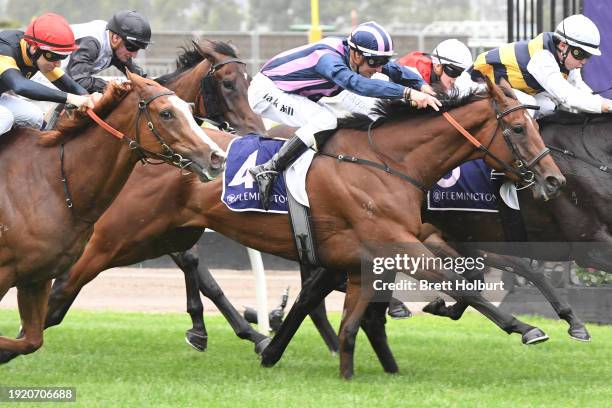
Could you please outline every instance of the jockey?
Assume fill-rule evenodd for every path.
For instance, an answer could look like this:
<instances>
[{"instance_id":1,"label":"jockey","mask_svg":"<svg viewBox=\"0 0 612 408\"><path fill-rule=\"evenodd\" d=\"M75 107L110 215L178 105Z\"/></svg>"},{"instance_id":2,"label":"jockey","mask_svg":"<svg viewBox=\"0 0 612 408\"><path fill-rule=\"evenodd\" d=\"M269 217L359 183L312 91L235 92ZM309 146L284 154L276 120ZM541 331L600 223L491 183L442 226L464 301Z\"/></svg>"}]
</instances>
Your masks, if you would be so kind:
<instances>
[{"instance_id":1,"label":"jockey","mask_svg":"<svg viewBox=\"0 0 612 408\"><path fill-rule=\"evenodd\" d=\"M471 89L475 85L465 70L471 66L473 61L469 48L461 42L455 39L449 39L438 44L431 54L417 51L411 52L395 61L399 64L405 66L414 72L425 81L425 85L420 90L435 96L435 93L431 85L439 84L445 92L450 93L456 86L462 91ZM351 113L358 113L375 117L371 110L379 99L357 95L348 91L343 91L339 97L340 104ZM373 78L388 80L386 76L380 73L376 73ZM461 84L455 83L460 78Z\"/></svg>"},{"instance_id":2,"label":"jockey","mask_svg":"<svg viewBox=\"0 0 612 408\"><path fill-rule=\"evenodd\" d=\"M440 84L445 92L450 92L455 86L455 82L461 75L470 76L463 72L472 65L473 61L472 55L468 47L463 43L456 39L449 39L443 41L436 46L431 54L415 51L407 54L396 61L400 64L406 66L420 75L424 81L431 85Z\"/></svg>"},{"instance_id":3,"label":"jockey","mask_svg":"<svg viewBox=\"0 0 612 408\"><path fill-rule=\"evenodd\" d=\"M509 81L521 103L540 105L538 117L552 113L558 105L567 109L593 113L608 112L612 102L592 93L590 87L582 80L581 69L593 55L601 56L599 30L593 22L583 14L568 16L559 24L554 32L543 32L532 40L515 42L481 54L476 59L471 73L474 80L487 76L498 84L503 77Z\"/></svg>"},{"instance_id":4,"label":"jockey","mask_svg":"<svg viewBox=\"0 0 612 408\"><path fill-rule=\"evenodd\" d=\"M146 49L151 42L151 29L147 20L141 15L135 11L125 11L116 12L108 22L101 20L95 20L87 23L71 25L74 32L78 48L66 63L66 72L87 90L91 92L104 90L106 84L105 80L92 76L113 65L125 75L125 67L133 73L143 76L143 70L133 62L139 51Z\"/></svg>"},{"instance_id":5,"label":"jockey","mask_svg":"<svg viewBox=\"0 0 612 408\"><path fill-rule=\"evenodd\" d=\"M348 38L329 38L281 53L271 59L252 80L248 93L249 102L254 112L262 116L286 125L299 128L295 133L267 163L248 169L259 185L260 199L265 210L269 208L271 186L279 171L283 170L304 150L315 145L315 133L333 129L337 126L337 117L331 108L318 101L322 96L333 96L346 89L361 95L383 98L413 101L420 109L429 106L437 110L440 103L434 96L418 91L425 83L417 74L389 60L394 54L392 40L387 31L375 22L367 22L356 27ZM375 72L382 72L390 77L392 82L370 79Z\"/></svg>"},{"instance_id":6,"label":"jockey","mask_svg":"<svg viewBox=\"0 0 612 408\"><path fill-rule=\"evenodd\" d=\"M30 102L12 95L8 91L33 100L72 104L80 108L84 107L93 108L95 100L93 95L87 95L87 91L73 80L60 68L60 62L68 57L76 47L73 32L64 18L58 14L48 13L33 20L28 26L25 32L17 30L6 30L0 33L0 135L8 132L14 124L20 126L40 128L43 123L43 113L39 108ZM29 80L39 70L57 89L50 88Z\"/></svg>"}]
</instances>

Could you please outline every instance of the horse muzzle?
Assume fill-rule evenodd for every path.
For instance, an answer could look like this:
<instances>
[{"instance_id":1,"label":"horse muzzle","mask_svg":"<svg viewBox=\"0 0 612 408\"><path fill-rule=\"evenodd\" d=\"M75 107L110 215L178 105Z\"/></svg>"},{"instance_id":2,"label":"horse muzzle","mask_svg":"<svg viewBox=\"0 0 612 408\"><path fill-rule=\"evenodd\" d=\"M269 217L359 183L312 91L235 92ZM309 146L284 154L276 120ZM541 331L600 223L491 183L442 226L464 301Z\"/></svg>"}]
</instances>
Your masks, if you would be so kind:
<instances>
[{"instance_id":1,"label":"horse muzzle","mask_svg":"<svg viewBox=\"0 0 612 408\"><path fill-rule=\"evenodd\" d=\"M557 175L547 175L537 180L536 187L534 190L534 198L539 199L546 201L555 198L560 194L561 190L565 185L566 181L565 177L561 174Z\"/></svg>"}]
</instances>

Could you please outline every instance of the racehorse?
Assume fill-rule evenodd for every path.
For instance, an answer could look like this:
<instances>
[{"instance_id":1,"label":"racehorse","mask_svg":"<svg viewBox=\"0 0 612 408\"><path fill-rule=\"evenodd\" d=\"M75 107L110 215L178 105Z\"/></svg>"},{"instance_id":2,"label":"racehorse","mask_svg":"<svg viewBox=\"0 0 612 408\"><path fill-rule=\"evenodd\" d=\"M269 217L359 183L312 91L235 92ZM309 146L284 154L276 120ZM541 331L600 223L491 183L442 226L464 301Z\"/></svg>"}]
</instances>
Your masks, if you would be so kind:
<instances>
[{"instance_id":1,"label":"racehorse","mask_svg":"<svg viewBox=\"0 0 612 408\"><path fill-rule=\"evenodd\" d=\"M467 159L482 155L458 136L458 132L443 119L430 113L407 113L403 111L390 115L395 118L376 128L377 149L373 149L368 142L369 131L362 129L342 128L325 146L322 153L341 152L347 157L352 154L364 156L368 160L378 163L383 160L394 168L389 175L377 168L347 164L322 155L315 158L306 183L312 197L311 204L320 256L331 277L344 281L346 270L355 279L355 266L359 274L359 252L368 250L359 243L375 232L387 231L377 240L396 242L415 241L419 232L420 220L418 213L421 191L404 180L409 179L426 186L444 174L446 168ZM191 196L169 195L175 200L152 209L150 202L145 212L136 199L113 217L107 217L110 211L102 217L82 257L69 274L70 288L74 296L88 279L89 270L98 271L151 254L152 249L162 249L158 255L175 250L202 228L208 227L250 247L290 259L297 259L297 254L290 238L290 227L287 217L280 215L232 213L220 201L221 183L215 183L204 188L191 189ZM481 141L503 160L508 161L513 157L504 140L512 144L514 154L529 158L536 176L536 195L551 198L565 181L550 157L542 155L543 145L531 120L525 115L517 101L505 95L499 87L491 84L489 94L473 96L468 100L448 102L452 114ZM539 329L527 325L487 305L476 295L471 301L482 310L486 311L509 331L522 333L526 342L539 333ZM140 181L141 192L125 191L133 197L144 195L148 189L160 190L172 185L172 172L155 179L155 172L148 170L149 179ZM151 213L150 219L142 219L146 229L132 229L121 235L130 238L119 243L115 230L129 227L125 221L133 214L141 218ZM211 133L222 148L231 140L223 133ZM440 158L439 162L418 160L414 154ZM497 168L504 167L487 153L487 158ZM172 219L158 216L165 211L171 211ZM377 154L378 150L387 152L382 160ZM372 125L362 119L359 127ZM326 174L338 174L337 178L328 178ZM413 174L407 178L393 174ZM417 211L410 211L410 206L416 206ZM495 137L503 132L506 138ZM385 228L372 227L378 223ZM418 168L409 163L420 163ZM187 201L176 204L185 197ZM191 242L182 249L190 248Z\"/></svg>"},{"instance_id":2,"label":"racehorse","mask_svg":"<svg viewBox=\"0 0 612 408\"><path fill-rule=\"evenodd\" d=\"M518 192L524 223L529 241L533 243L554 243L554 245L541 245L536 253L530 245L494 246L501 254L493 255L484 243L504 242L504 231L497 214L468 212L423 212L424 219L442 231L445 240L462 243L474 242L479 244L464 246L460 251L464 254L480 249L489 250L485 262L491 266L506 270L510 268L515 272L535 283L549 301L559 317L569 322L568 332L572 338L585 341L590 339L588 332L567 302L559 297L541 274L534 273L526 262L515 257L540 259L550 261L560 261L575 260L578 265L612 272L612 208L610 192L612 188L612 169L609 165L612 160L612 117L608 115L577 115L561 112L541 122L541 133L545 142L557 156L557 164L567 179L567 185L560 197L544 205L534 202L530 196L523 191ZM451 307L446 307L443 300L439 299L426 306L425 311L459 320L467 306L459 301Z\"/></svg>"},{"instance_id":3,"label":"racehorse","mask_svg":"<svg viewBox=\"0 0 612 408\"><path fill-rule=\"evenodd\" d=\"M101 220L119 217L134 206L129 190L144 186L145 180L151 177L167 178L172 188L164 188L155 192L160 198L160 203L176 203L174 209L168 206L167 210L176 211L176 215L166 210L160 211L145 230L166 227L165 221L172 223L178 220L177 231L169 234L169 238L153 244L134 242L134 235L121 235L113 238L120 245L129 243L134 251L131 255L120 258L118 252L112 262L113 266L123 266L159 256L168 254L185 273L188 296L187 309L192 321L192 328L186 331L186 341L196 349L202 351L207 348L207 335L203 319L203 306L199 297L198 286L205 288L202 293L214 302L224 314L239 337L260 344L266 337L254 330L235 309L223 293L208 270L204 268L198 271L197 262L190 253L182 253L183 248L188 249L197 241L203 232L204 228L187 228L180 224L183 217L179 209L183 207L182 200L187 200L193 189L197 190L199 183L188 181L187 177L177 184L173 174L163 167L150 166L136 168L130 177L124 190L128 195L121 193ZM182 99L195 105L193 114L225 130L235 129L239 133L266 133L262 119L251 110L247 98L249 79L244 62L239 59L236 49L225 42L202 39L193 43L193 48L183 50L176 60L177 71L156 78L157 82L174 91ZM59 325L79 291L65 274L54 281L50 302L50 311L45 327ZM106 268L105 260L98 256L94 265L88 264L87 251L71 270L78 271L82 265L88 265L88 274L79 273L81 287ZM10 357L10 353L0 353L0 362ZM92 240L99 236L95 231ZM168 217L161 217L162 213L166 213ZM105 256L113 253L106 251ZM199 286L198 280L204 280Z\"/></svg>"},{"instance_id":4,"label":"racehorse","mask_svg":"<svg viewBox=\"0 0 612 408\"><path fill-rule=\"evenodd\" d=\"M89 111L87 115L76 113L74 119L63 119L57 131L42 132L30 129L15 129L0 140L0 172L5 192L0 199L0 222L2 226L0 257L0 300L12 286L16 286L18 303L22 324L22 337L17 339L0 337L0 350L11 353L29 354L41 347L43 340L43 328L51 280L64 272L76 261L93 230L94 223L118 194L138 160L156 159L197 173L201 181L211 181L222 171L225 154L196 124L189 111L189 106L172 92L152 81L127 73L129 81L121 85L110 84L94 112ZM95 120L100 126L92 125Z\"/></svg>"}]
</instances>

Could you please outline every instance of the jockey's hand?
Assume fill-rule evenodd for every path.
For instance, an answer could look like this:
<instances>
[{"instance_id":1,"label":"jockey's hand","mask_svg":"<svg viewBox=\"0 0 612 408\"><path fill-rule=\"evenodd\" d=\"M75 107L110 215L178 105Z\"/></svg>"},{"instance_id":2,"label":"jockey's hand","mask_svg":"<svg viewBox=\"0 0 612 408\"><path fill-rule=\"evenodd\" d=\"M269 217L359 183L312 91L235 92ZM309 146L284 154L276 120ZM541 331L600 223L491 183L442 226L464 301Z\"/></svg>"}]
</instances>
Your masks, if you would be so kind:
<instances>
[{"instance_id":1,"label":"jockey's hand","mask_svg":"<svg viewBox=\"0 0 612 408\"><path fill-rule=\"evenodd\" d=\"M435 91L433 89L429 84L425 84L421 87L420 91L426 93L430 95L435 96L437 95Z\"/></svg>"},{"instance_id":2,"label":"jockey's hand","mask_svg":"<svg viewBox=\"0 0 612 408\"><path fill-rule=\"evenodd\" d=\"M99 92L95 92L90 95L93 100L94 104L94 105L99 103L98 102L102 99L103 94Z\"/></svg>"},{"instance_id":3,"label":"jockey's hand","mask_svg":"<svg viewBox=\"0 0 612 408\"><path fill-rule=\"evenodd\" d=\"M413 89L410 94L410 100L416 103L416 107L420 109L425 108L429 106L433 108L434 110L439 111L439 108L442 104L438 99L433 96L423 92L418 91Z\"/></svg>"},{"instance_id":4,"label":"jockey's hand","mask_svg":"<svg viewBox=\"0 0 612 408\"><path fill-rule=\"evenodd\" d=\"M94 100L92 95L78 95L69 93L67 96L66 103L76 106L78 110L84 111L88 108L94 108Z\"/></svg>"},{"instance_id":5,"label":"jockey's hand","mask_svg":"<svg viewBox=\"0 0 612 408\"><path fill-rule=\"evenodd\" d=\"M607 113L611 111L612 107L612 100L603 98L602 105L601 107L602 113Z\"/></svg>"}]
</instances>

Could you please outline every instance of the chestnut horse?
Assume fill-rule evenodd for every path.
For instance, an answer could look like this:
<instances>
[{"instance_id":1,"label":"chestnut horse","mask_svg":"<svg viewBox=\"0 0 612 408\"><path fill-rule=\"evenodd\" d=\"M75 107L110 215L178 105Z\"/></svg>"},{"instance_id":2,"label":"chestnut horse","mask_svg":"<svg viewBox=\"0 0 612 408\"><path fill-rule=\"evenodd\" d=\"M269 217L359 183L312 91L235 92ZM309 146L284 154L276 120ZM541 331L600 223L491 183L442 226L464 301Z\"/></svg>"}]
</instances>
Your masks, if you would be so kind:
<instances>
[{"instance_id":1,"label":"chestnut horse","mask_svg":"<svg viewBox=\"0 0 612 408\"><path fill-rule=\"evenodd\" d=\"M93 225L118 194L138 160L159 159L182 168L188 168L197 173L202 181L210 181L223 169L224 153L197 125L190 114L188 105L170 91L156 83L128 73L129 82L121 85L111 84L94 112L107 120L95 126L89 116L77 113L75 120L63 120L57 131L40 132L32 129L16 129L2 137L0 143L0 171L5 192L0 199L0 221L2 228L0 255L0 300L12 286L17 286L17 296L23 336L17 339L0 337L0 350L12 353L25 354L31 353L41 347L43 340L43 326L52 279L66 271L78 258L93 230Z\"/></svg>"},{"instance_id":2,"label":"chestnut horse","mask_svg":"<svg viewBox=\"0 0 612 408\"><path fill-rule=\"evenodd\" d=\"M132 206L122 205L123 211L108 211L96 225L94 233L81 258L70 272L67 288L70 302L81 287L101 270L121 264L130 263L174 250L187 249L193 244L192 238L207 227L215 230L248 246L290 259L296 259L297 255L292 243L288 218L282 215L231 213L220 201L221 184L217 182L192 189L189 196L169 194L175 201L161 203L155 208L136 199L150 191L173 188L175 175L166 171L163 175L146 168L138 186L141 191L126 190L125 201L130 195ZM367 246L361 245L371 237L380 242L417 242L420 226L419 207L422 193L399 177L387 174L376 168L346 164L320 155L315 158L307 180L311 201L319 253L328 275L336 280L344 280L348 270L354 281L360 269L360 253L367 254ZM423 185L431 184L454 165L484 154L458 136L458 132L440 117L425 113L398 113L375 130L380 151L387 152L382 160L368 143L368 131L361 129L340 129L324 148L323 153L340 152L346 155L357 155L378 163L383 160L402 173L409 173ZM535 127L516 100L508 97L496 85L491 85L489 94L471 97L470 104L465 101L452 110L453 115L480 140L505 161L513 160L512 154L501 137L494 137L503 131L515 153L531 159L540 158L533 168L536 175L536 194L541 197L552 197L564 180L550 157L541 157L543 146ZM522 333L526 340L538 333L536 329L500 312L476 295L470 301L510 332ZM150 213L142 229L124 221L137 214L140 219ZM230 138L221 133L210 133L222 148L228 145ZM440 159L424 161L416 158L422 154ZM354 285L349 285L350 296L354 298ZM339 174L338 178L329 178L324 174ZM158 216L170 210L172 217ZM370 126L369 122L362 120L360 126ZM117 235L128 238L118 242ZM500 168L500 162L493 162L493 166ZM495 117L502 110L506 114ZM377 222L385 228L376 228ZM406 129L415 130L407 135ZM487 160L494 161L488 153ZM348 357L345 353L343 365Z\"/></svg>"}]
</instances>

